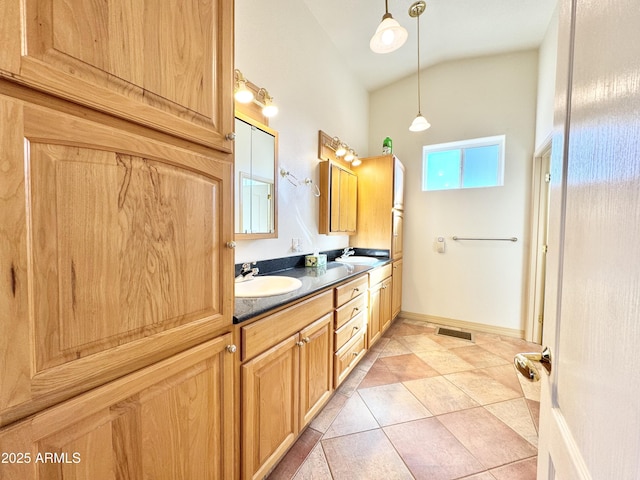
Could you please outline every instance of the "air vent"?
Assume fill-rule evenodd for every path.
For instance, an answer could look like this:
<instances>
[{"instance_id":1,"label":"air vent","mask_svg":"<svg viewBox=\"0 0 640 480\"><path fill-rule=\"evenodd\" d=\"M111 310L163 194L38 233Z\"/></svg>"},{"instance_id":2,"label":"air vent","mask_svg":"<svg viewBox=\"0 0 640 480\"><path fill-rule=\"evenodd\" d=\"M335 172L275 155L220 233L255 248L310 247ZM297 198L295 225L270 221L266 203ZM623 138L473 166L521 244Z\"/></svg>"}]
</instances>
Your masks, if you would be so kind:
<instances>
[{"instance_id":1,"label":"air vent","mask_svg":"<svg viewBox=\"0 0 640 480\"><path fill-rule=\"evenodd\" d=\"M473 341L473 337L472 333L458 330L454 330L441 327L439 327L436 333L439 335L449 336L470 341Z\"/></svg>"}]
</instances>

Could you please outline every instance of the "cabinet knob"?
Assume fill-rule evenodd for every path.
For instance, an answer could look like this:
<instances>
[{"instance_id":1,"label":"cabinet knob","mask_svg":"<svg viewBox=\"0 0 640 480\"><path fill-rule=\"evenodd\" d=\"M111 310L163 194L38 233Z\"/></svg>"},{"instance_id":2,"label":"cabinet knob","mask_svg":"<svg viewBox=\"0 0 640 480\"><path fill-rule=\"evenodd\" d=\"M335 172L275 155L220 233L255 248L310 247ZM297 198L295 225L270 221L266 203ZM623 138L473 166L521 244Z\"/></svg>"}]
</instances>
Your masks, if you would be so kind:
<instances>
[{"instance_id":1,"label":"cabinet knob","mask_svg":"<svg viewBox=\"0 0 640 480\"><path fill-rule=\"evenodd\" d=\"M351 354L355 357L356 357L361 353L359 352L354 352Z\"/></svg>"},{"instance_id":2,"label":"cabinet knob","mask_svg":"<svg viewBox=\"0 0 640 480\"><path fill-rule=\"evenodd\" d=\"M302 339L304 343L310 343L310 337L305 337Z\"/></svg>"},{"instance_id":3,"label":"cabinet knob","mask_svg":"<svg viewBox=\"0 0 640 480\"><path fill-rule=\"evenodd\" d=\"M302 341L297 341L296 344L299 348L300 347L304 346L305 343Z\"/></svg>"},{"instance_id":4,"label":"cabinet knob","mask_svg":"<svg viewBox=\"0 0 640 480\"><path fill-rule=\"evenodd\" d=\"M233 141L235 140L236 136L235 132L231 132L225 135L226 140Z\"/></svg>"},{"instance_id":5,"label":"cabinet knob","mask_svg":"<svg viewBox=\"0 0 640 480\"><path fill-rule=\"evenodd\" d=\"M357 312L361 309L358 307L354 307L353 311L354 310L356 312Z\"/></svg>"},{"instance_id":6,"label":"cabinet knob","mask_svg":"<svg viewBox=\"0 0 640 480\"><path fill-rule=\"evenodd\" d=\"M228 353L234 353L238 350L237 349L236 345L232 344L226 346L226 349Z\"/></svg>"},{"instance_id":7,"label":"cabinet knob","mask_svg":"<svg viewBox=\"0 0 640 480\"><path fill-rule=\"evenodd\" d=\"M236 246L236 242L234 241L230 241L226 243L226 246L231 249L234 249Z\"/></svg>"}]
</instances>

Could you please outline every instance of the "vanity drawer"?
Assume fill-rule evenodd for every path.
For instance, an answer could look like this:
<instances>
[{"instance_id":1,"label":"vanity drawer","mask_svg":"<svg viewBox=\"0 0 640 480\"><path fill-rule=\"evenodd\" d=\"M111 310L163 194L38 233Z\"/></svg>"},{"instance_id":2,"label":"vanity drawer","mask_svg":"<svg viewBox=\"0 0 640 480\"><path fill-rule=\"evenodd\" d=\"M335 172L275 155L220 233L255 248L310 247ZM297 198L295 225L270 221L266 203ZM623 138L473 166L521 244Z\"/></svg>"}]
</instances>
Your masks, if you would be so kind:
<instances>
[{"instance_id":1,"label":"vanity drawer","mask_svg":"<svg viewBox=\"0 0 640 480\"><path fill-rule=\"evenodd\" d=\"M266 350L280 341L301 330L312 322L333 310L332 289L266 317L240 329L241 333L241 361L247 360Z\"/></svg>"},{"instance_id":2,"label":"vanity drawer","mask_svg":"<svg viewBox=\"0 0 640 480\"><path fill-rule=\"evenodd\" d=\"M390 277L392 273L392 266L390 263L380 267L379 267L369 272L370 285L373 286L379 283L388 277Z\"/></svg>"},{"instance_id":3,"label":"vanity drawer","mask_svg":"<svg viewBox=\"0 0 640 480\"><path fill-rule=\"evenodd\" d=\"M351 339L356 336L362 331L366 329L366 318L365 311L364 309L335 331L334 336L334 342L335 350L337 351Z\"/></svg>"},{"instance_id":4,"label":"vanity drawer","mask_svg":"<svg viewBox=\"0 0 640 480\"><path fill-rule=\"evenodd\" d=\"M354 337L335 353L334 364L334 388L337 388L338 386L358 363L366 350L365 345L366 337L366 333L365 329L361 329L361 333Z\"/></svg>"},{"instance_id":5,"label":"vanity drawer","mask_svg":"<svg viewBox=\"0 0 640 480\"><path fill-rule=\"evenodd\" d=\"M342 306L336 309L335 320L335 329L338 330L345 324L362 312L366 310L367 295L359 295L359 296Z\"/></svg>"},{"instance_id":6,"label":"vanity drawer","mask_svg":"<svg viewBox=\"0 0 640 480\"><path fill-rule=\"evenodd\" d=\"M366 291L368 287L368 279L367 275L364 275L335 288L335 306L339 307Z\"/></svg>"}]
</instances>

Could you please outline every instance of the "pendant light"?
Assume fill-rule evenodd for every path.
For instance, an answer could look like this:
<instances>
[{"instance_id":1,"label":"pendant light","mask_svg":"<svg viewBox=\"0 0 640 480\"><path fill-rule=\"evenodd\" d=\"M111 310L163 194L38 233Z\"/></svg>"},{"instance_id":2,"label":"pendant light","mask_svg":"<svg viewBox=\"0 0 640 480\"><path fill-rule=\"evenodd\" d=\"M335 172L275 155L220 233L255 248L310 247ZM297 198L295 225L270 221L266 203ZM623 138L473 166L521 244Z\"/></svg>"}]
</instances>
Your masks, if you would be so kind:
<instances>
[{"instance_id":1,"label":"pendant light","mask_svg":"<svg viewBox=\"0 0 640 480\"><path fill-rule=\"evenodd\" d=\"M420 26L419 17L424 12L426 5L424 1L420 0L412 4L409 10L409 15L416 18L417 22L417 57L418 63L417 68L418 90L418 113L409 128L410 131L415 132L423 131L429 128L430 124L422 114L420 110L421 106L420 83Z\"/></svg>"},{"instance_id":2,"label":"pendant light","mask_svg":"<svg viewBox=\"0 0 640 480\"><path fill-rule=\"evenodd\" d=\"M406 42L408 35L407 31L396 21L388 11L388 0L385 0L385 12L379 25L370 41L370 49L376 53L388 53L397 50Z\"/></svg>"}]
</instances>

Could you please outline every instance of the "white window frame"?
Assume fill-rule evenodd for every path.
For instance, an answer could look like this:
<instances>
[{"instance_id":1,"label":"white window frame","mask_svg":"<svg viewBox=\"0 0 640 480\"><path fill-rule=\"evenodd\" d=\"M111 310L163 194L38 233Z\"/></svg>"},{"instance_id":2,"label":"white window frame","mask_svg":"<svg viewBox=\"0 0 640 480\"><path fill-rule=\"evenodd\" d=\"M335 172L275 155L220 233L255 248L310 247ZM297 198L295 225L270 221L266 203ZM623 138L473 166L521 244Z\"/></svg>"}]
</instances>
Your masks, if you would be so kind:
<instances>
[{"instance_id":1,"label":"white window frame","mask_svg":"<svg viewBox=\"0 0 640 480\"><path fill-rule=\"evenodd\" d=\"M457 190L471 188L492 188L504 185L505 147L506 139L506 135L499 135L445 143L423 146L422 161L422 191L434 191ZM444 189L427 189L427 175L428 171L427 164L428 154L459 149L463 151L470 148L498 145L499 149L498 154L498 168L496 184L479 187L466 187L462 186L463 181L464 161L464 152L462 155L460 178L460 186Z\"/></svg>"}]
</instances>

